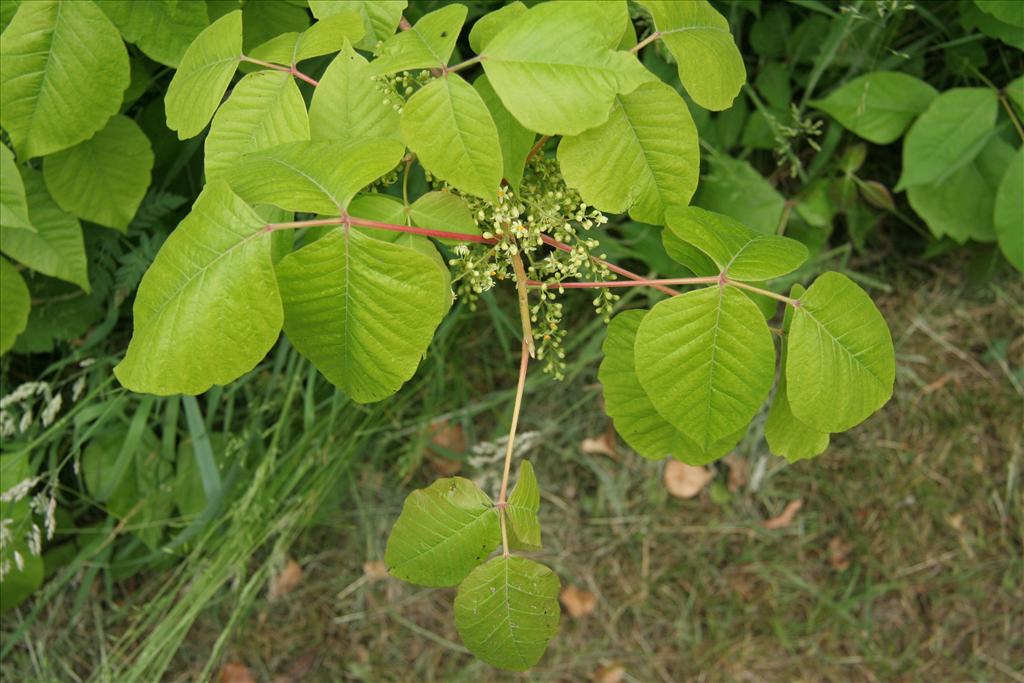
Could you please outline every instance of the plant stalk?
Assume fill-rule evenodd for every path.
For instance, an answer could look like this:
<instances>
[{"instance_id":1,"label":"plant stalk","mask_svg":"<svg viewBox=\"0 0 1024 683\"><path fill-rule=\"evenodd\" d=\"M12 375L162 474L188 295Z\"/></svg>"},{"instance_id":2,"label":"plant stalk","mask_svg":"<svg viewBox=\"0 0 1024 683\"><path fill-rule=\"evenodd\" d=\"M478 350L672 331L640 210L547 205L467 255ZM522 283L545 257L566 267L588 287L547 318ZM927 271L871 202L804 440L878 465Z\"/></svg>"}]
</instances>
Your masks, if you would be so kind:
<instances>
[{"instance_id":1,"label":"plant stalk","mask_svg":"<svg viewBox=\"0 0 1024 683\"><path fill-rule=\"evenodd\" d=\"M503 547L503 556L507 558L510 554L507 532L506 509L508 485L515 439L525 386L529 356L528 341L524 338L522 343L520 367L509 435L505 456L502 482L497 505L499 513Z\"/></svg>"}]
</instances>

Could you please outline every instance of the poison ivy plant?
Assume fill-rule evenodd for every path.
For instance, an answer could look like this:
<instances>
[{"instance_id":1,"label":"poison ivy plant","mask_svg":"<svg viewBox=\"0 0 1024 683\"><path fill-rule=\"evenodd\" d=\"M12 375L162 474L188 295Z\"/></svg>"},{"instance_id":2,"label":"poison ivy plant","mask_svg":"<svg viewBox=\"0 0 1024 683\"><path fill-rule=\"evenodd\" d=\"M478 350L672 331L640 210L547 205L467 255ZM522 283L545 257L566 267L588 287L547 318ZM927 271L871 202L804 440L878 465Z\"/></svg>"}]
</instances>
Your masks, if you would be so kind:
<instances>
[{"instance_id":1,"label":"poison ivy plant","mask_svg":"<svg viewBox=\"0 0 1024 683\"><path fill-rule=\"evenodd\" d=\"M566 365L561 297L592 289L595 312L609 324L599 375L608 412L625 441L643 457L704 464L726 455L744 436L776 386L765 428L770 450L794 461L821 453L830 435L862 423L890 398L894 374L893 346L883 317L860 286L840 272L809 275L806 244L780 233L793 206L749 164L717 153L702 187L698 135L712 110L728 109L744 87L747 72L726 20L709 2L640 2L632 15L625 0L514 2L472 21L466 6L452 2L407 22L404 2L309 2L309 14L298 4L54 2L21 3L3 36L3 124L14 146L3 149L2 224L0 263L4 351L50 302L30 313L31 269L90 291L86 242L133 229L146 219L146 189L155 168L185 174L203 190L145 269L133 301L134 331L114 374L125 388L141 393L194 395L237 380L261 362L282 336L352 402L370 403L391 397L412 377L454 301L470 307L495 286L514 285L522 330L519 375L499 490L486 492L468 478L443 478L409 496L388 540L385 559L393 576L424 586L458 586L454 607L456 629L471 652L495 667L524 671L539 662L559 623L559 579L543 560L539 468L523 460L511 488L516 433L531 358L559 379ZM929 186L976 167L992 189L989 233L1012 249L1017 220L1012 193L1019 171L989 132L998 97L973 89L937 96L927 88L882 75L874 87L856 81L818 104L868 139L893 139L909 126L908 148L947 165L907 164L907 187ZM118 517L131 497L159 498L162 511L206 509L180 489L213 474L180 469L170 495L171 472L97 442L82 459L89 491ZM608 227L631 237L646 230L645 247L681 276L649 280L607 260ZM783 72L765 68L754 83L778 113L792 92ZM161 102L140 100L155 67L134 50L175 70ZM616 291L629 286L653 287L650 309L624 309ZM970 129L968 138L940 148L935 141L956 127ZM186 142L169 150L158 137L166 128ZM189 165L181 150L203 150L202 164ZM162 526L139 538L155 549ZM900 88L912 93L912 102L891 104ZM886 112L874 117L857 107L860 100ZM130 68L124 41L135 45Z\"/></svg>"}]
</instances>

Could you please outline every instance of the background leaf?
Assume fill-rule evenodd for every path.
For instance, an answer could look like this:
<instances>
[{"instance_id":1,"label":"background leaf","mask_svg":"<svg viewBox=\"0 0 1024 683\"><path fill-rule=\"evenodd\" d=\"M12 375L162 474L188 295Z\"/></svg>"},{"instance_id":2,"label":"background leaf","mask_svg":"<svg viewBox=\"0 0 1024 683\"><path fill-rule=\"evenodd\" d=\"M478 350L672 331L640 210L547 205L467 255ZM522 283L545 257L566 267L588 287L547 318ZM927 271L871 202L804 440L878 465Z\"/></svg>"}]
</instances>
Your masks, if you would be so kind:
<instances>
[{"instance_id":1,"label":"background leaf","mask_svg":"<svg viewBox=\"0 0 1024 683\"><path fill-rule=\"evenodd\" d=\"M409 29L391 36L379 49L378 56L370 65L370 71L374 76L417 69L440 68L447 66L468 11L465 5L451 4L424 15Z\"/></svg>"},{"instance_id":2,"label":"background leaf","mask_svg":"<svg viewBox=\"0 0 1024 683\"><path fill-rule=\"evenodd\" d=\"M31 306L28 288L20 273L7 259L0 257L0 354L6 353L14 345L14 341L27 325L29 312Z\"/></svg>"},{"instance_id":3,"label":"background leaf","mask_svg":"<svg viewBox=\"0 0 1024 683\"><path fill-rule=\"evenodd\" d=\"M35 231L28 218L28 209L24 184L22 180L18 166L10 149L5 145L0 144L0 226Z\"/></svg>"},{"instance_id":4,"label":"background leaf","mask_svg":"<svg viewBox=\"0 0 1024 683\"><path fill-rule=\"evenodd\" d=\"M98 0L98 5L120 31L125 41L135 44L146 56L169 67L177 67L190 44L209 24L206 3L201 0L150 0L143 2L132 0Z\"/></svg>"},{"instance_id":5,"label":"background leaf","mask_svg":"<svg viewBox=\"0 0 1024 683\"><path fill-rule=\"evenodd\" d=\"M1024 183L1024 148L1020 148L1016 153L1009 165L999 185L994 205L994 228L1001 250L1011 264L1020 271L1024 273L1024 202L1022 198Z\"/></svg>"},{"instance_id":6,"label":"background leaf","mask_svg":"<svg viewBox=\"0 0 1024 683\"><path fill-rule=\"evenodd\" d=\"M311 58L341 51L347 43L358 43L364 36L366 30L360 15L352 11L341 11L336 14L319 20L303 32L290 32L278 35L249 52L249 57L284 65L290 65Z\"/></svg>"},{"instance_id":7,"label":"background leaf","mask_svg":"<svg viewBox=\"0 0 1024 683\"><path fill-rule=\"evenodd\" d=\"M812 100L811 105L828 113L847 129L865 139L878 144L888 144L898 139L906 130L917 116L926 110L939 93L929 84L911 75L899 72L876 71L859 76L838 88L821 100Z\"/></svg>"}]
</instances>

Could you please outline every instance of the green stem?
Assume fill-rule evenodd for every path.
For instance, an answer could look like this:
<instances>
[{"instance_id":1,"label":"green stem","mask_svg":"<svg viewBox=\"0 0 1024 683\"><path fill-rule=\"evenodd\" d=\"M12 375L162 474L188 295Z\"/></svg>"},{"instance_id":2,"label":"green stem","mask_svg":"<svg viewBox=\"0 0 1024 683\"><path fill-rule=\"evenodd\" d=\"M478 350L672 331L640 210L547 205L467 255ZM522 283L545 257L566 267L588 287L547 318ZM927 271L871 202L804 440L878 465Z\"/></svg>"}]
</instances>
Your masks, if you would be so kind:
<instances>
[{"instance_id":1,"label":"green stem","mask_svg":"<svg viewBox=\"0 0 1024 683\"><path fill-rule=\"evenodd\" d=\"M455 72L482 61L483 57L479 55L449 67L443 67L442 72L446 74Z\"/></svg>"},{"instance_id":2,"label":"green stem","mask_svg":"<svg viewBox=\"0 0 1024 683\"><path fill-rule=\"evenodd\" d=\"M635 54L639 52L642 48L656 40L661 37L661 32L655 31L644 39L637 43L634 47L630 49L630 52Z\"/></svg>"}]
</instances>

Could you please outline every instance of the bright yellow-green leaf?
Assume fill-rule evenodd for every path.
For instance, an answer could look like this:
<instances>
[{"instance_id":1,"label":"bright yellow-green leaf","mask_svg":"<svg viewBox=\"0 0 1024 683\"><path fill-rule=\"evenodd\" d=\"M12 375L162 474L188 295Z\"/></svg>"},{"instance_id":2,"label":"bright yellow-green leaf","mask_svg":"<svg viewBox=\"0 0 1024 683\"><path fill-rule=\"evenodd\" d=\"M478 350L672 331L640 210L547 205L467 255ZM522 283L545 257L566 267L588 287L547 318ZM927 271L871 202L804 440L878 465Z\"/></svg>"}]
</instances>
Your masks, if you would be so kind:
<instances>
[{"instance_id":1,"label":"bright yellow-green leaf","mask_svg":"<svg viewBox=\"0 0 1024 683\"><path fill-rule=\"evenodd\" d=\"M168 128L177 131L180 140L197 136L207 125L218 107L237 68L242 52L242 14L239 9L225 15L203 30L186 51L170 84L165 99L165 106Z\"/></svg>"},{"instance_id":2,"label":"bright yellow-green leaf","mask_svg":"<svg viewBox=\"0 0 1024 683\"><path fill-rule=\"evenodd\" d=\"M98 0L98 5L117 27L126 41L134 44L148 57L166 66L177 67L191 42L209 25L206 3L201 0L149 0L141 2L137 0Z\"/></svg>"},{"instance_id":3,"label":"bright yellow-green leaf","mask_svg":"<svg viewBox=\"0 0 1024 683\"><path fill-rule=\"evenodd\" d=\"M465 5L451 4L424 15L408 30L399 32L384 42L379 51L379 56L370 63L370 72L375 75L379 75L425 68L442 68L447 66L468 11Z\"/></svg>"},{"instance_id":4,"label":"bright yellow-green leaf","mask_svg":"<svg viewBox=\"0 0 1024 683\"><path fill-rule=\"evenodd\" d=\"M606 122L579 135L563 137L558 149L558 157L566 183L578 190L585 201L604 211L615 213L629 212L632 219L650 224L662 224L667 207L687 205L696 189L699 175L699 149L696 128L684 101L674 89L660 82L642 84L629 94L616 96L609 118Z\"/></svg>"},{"instance_id":5,"label":"bright yellow-green leaf","mask_svg":"<svg viewBox=\"0 0 1024 683\"><path fill-rule=\"evenodd\" d=\"M205 172L208 181L227 175L242 159L245 154L260 151L285 143L310 140L310 130L305 103L297 86L289 74L275 71L260 71L247 75L238 82L228 99L215 115L205 142Z\"/></svg>"},{"instance_id":6,"label":"bright yellow-green leaf","mask_svg":"<svg viewBox=\"0 0 1024 683\"><path fill-rule=\"evenodd\" d=\"M347 142L379 137L402 141L398 114L392 102L385 102L385 95L377 90L378 86L370 74L367 61L347 44L328 66L313 95L309 111L311 140L335 140Z\"/></svg>"},{"instance_id":7,"label":"bright yellow-green leaf","mask_svg":"<svg viewBox=\"0 0 1024 683\"><path fill-rule=\"evenodd\" d=\"M283 311L272 259L272 233L264 230L265 222L219 179L207 184L191 211L166 240L140 283L133 309L135 329L125 357L114 371L123 386L133 391L161 395L202 393L215 384L228 384L256 366L277 340L282 325Z\"/></svg>"},{"instance_id":8,"label":"bright yellow-green leaf","mask_svg":"<svg viewBox=\"0 0 1024 683\"><path fill-rule=\"evenodd\" d=\"M475 80L473 85L483 100L489 111L497 129L502 156L504 178L515 191L519 190L527 157L534 144L536 135L521 124L506 108L491 85L485 74Z\"/></svg>"},{"instance_id":9,"label":"bright yellow-green leaf","mask_svg":"<svg viewBox=\"0 0 1024 683\"><path fill-rule=\"evenodd\" d=\"M478 54L482 52L493 38L507 25L527 11L526 5L519 0L515 0L492 11L476 20L471 29L468 37L471 49Z\"/></svg>"},{"instance_id":10,"label":"bright yellow-green leaf","mask_svg":"<svg viewBox=\"0 0 1024 683\"><path fill-rule=\"evenodd\" d=\"M362 39L365 33L362 17L354 11L343 11L320 20L301 33L295 32L282 33L250 51L249 56L255 59L285 65L295 64L306 59L341 51L347 43L356 43Z\"/></svg>"},{"instance_id":11,"label":"bright yellow-green leaf","mask_svg":"<svg viewBox=\"0 0 1024 683\"><path fill-rule=\"evenodd\" d=\"M309 6L315 18L322 20L342 12L353 11L359 13L364 24L365 34L362 40L354 46L366 50L373 50L379 41L385 40L394 33L407 6L407 0L309 0Z\"/></svg>"},{"instance_id":12,"label":"bright yellow-green leaf","mask_svg":"<svg viewBox=\"0 0 1024 683\"><path fill-rule=\"evenodd\" d=\"M15 267L6 259L0 257L0 354L6 353L13 345L16 338L26 327L31 306L29 293L26 283Z\"/></svg>"},{"instance_id":13,"label":"bright yellow-green leaf","mask_svg":"<svg viewBox=\"0 0 1024 683\"><path fill-rule=\"evenodd\" d=\"M85 220L122 231L126 230L144 197L149 186L154 157L149 140L135 121L121 114L111 118L105 127L88 140L44 159L43 172L47 187L55 201L64 209Z\"/></svg>"},{"instance_id":14,"label":"bright yellow-green leaf","mask_svg":"<svg viewBox=\"0 0 1024 683\"><path fill-rule=\"evenodd\" d=\"M5 145L0 144L0 226L35 231L28 218L28 210L25 189L18 166L10 149Z\"/></svg>"},{"instance_id":15,"label":"bright yellow-green leaf","mask_svg":"<svg viewBox=\"0 0 1024 683\"><path fill-rule=\"evenodd\" d=\"M451 586L457 584L486 559L501 541L497 511L489 497L468 479L454 477L437 480L427 488L414 491L406 498L401 514L388 539L385 560L392 575L415 584L430 586Z\"/></svg>"},{"instance_id":16,"label":"bright yellow-green leaf","mask_svg":"<svg viewBox=\"0 0 1024 683\"><path fill-rule=\"evenodd\" d=\"M410 215L414 224L421 228L474 235L479 235L481 231L475 222L464 199L444 191L436 191L426 193L417 199L410 207ZM458 242L443 238L442 242L453 244Z\"/></svg>"},{"instance_id":17,"label":"bright yellow-green leaf","mask_svg":"<svg viewBox=\"0 0 1024 683\"><path fill-rule=\"evenodd\" d=\"M127 52L117 29L94 3L80 0L40 0L22 3L0 41L0 56L3 66L0 82L0 124L9 134L19 157L23 159L49 154L75 145L92 136L119 110L124 92L130 81L130 70Z\"/></svg>"},{"instance_id":18,"label":"bright yellow-green leaf","mask_svg":"<svg viewBox=\"0 0 1024 683\"><path fill-rule=\"evenodd\" d=\"M487 108L478 92L457 74L449 74L444 77L436 79L416 92L405 104L401 117L401 127L404 138L425 168L457 189L490 200L495 200L503 172L501 150L496 127Z\"/></svg>"},{"instance_id":19,"label":"bright yellow-green leaf","mask_svg":"<svg viewBox=\"0 0 1024 683\"><path fill-rule=\"evenodd\" d=\"M650 11L660 37L676 59L680 79L692 99L703 108L721 111L730 107L747 79L743 60L730 32L728 21L705 0L688 0L684 2L673 0L639 0L640 4Z\"/></svg>"},{"instance_id":20,"label":"bright yellow-green leaf","mask_svg":"<svg viewBox=\"0 0 1024 683\"><path fill-rule=\"evenodd\" d=\"M514 549L537 550L541 548L541 528L538 516L540 501L540 491L532 465L529 461L524 459L520 463L519 470L514 487L509 495L506 508L510 546Z\"/></svg>"}]
</instances>

